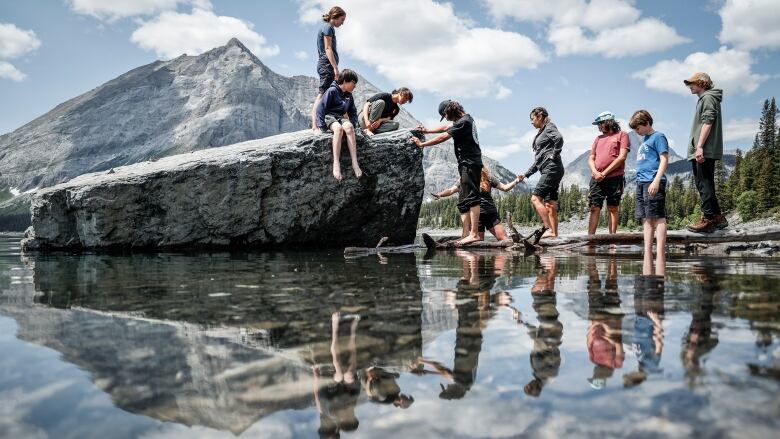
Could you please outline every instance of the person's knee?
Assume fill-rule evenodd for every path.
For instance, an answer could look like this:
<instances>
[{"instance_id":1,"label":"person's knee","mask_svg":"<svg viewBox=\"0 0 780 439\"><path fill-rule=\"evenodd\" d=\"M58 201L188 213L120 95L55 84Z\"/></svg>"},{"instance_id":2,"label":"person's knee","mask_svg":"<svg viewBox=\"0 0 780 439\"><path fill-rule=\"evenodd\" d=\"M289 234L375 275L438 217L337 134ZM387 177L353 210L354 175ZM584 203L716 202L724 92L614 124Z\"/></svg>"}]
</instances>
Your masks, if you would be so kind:
<instances>
[{"instance_id":1,"label":"person's knee","mask_svg":"<svg viewBox=\"0 0 780 439\"><path fill-rule=\"evenodd\" d=\"M343 129L345 133L350 134L354 133L354 127L351 122L344 122L342 125Z\"/></svg>"},{"instance_id":2,"label":"person's knee","mask_svg":"<svg viewBox=\"0 0 780 439\"><path fill-rule=\"evenodd\" d=\"M612 213L618 213L619 209L619 206L607 206L609 212Z\"/></svg>"},{"instance_id":3,"label":"person's knee","mask_svg":"<svg viewBox=\"0 0 780 439\"><path fill-rule=\"evenodd\" d=\"M543 204L542 196L541 198L540 196L535 194L531 196L531 199L532 203L537 204Z\"/></svg>"},{"instance_id":4,"label":"person's knee","mask_svg":"<svg viewBox=\"0 0 780 439\"><path fill-rule=\"evenodd\" d=\"M337 122L335 122L330 126L331 132L332 130L334 134L338 134L342 132L343 128L342 125Z\"/></svg>"},{"instance_id":5,"label":"person's knee","mask_svg":"<svg viewBox=\"0 0 780 439\"><path fill-rule=\"evenodd\" d=\"M601 209L601 206L593 205L592 204L590 209L591 213L597 214L600 213Z\"/></svg>"}]
</instances>

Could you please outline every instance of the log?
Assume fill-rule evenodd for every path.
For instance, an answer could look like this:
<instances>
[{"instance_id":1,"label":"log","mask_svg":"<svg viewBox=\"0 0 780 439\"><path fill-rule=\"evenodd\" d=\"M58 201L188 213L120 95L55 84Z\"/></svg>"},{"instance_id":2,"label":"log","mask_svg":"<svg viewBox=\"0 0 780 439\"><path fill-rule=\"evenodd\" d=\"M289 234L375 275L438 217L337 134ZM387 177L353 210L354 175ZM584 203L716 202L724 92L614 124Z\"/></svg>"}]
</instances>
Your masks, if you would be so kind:
<instances>
[{"instance_id":1,"label":"log","mask_svg":"<svg viewBox=\"0 0 780 439\"><path fill-rule=\"evenodd\" d=\"M435 240L427 234L422 234L423 241L428 249L444 249L467 248L471 249L490 248L499 248L503 249L511 247L514 245L514 241L510 240L496 241L480 241L460 246L454 242L461 237L447 237L441 238L437 241Z\"/></svg>"},{"instance_id":2,"label":"log","mask_svg":"<svg viewBox=\"0 0 780 439\"><path fill-rule=\"evenodd\" d=\"M744 228L739 228L719 230L708 234L691 232L686 230L668 231L667 236L667 244L689 244L698 243L711 244L733 242L750 242L780 240L780 225L768 226L748 229ZM616 244L635 244L643 242L643 234L639 232L622 232L614 234L597 234L593 235L579 234L562 235L556 238L545 238L539 244L546 247L555 247L579 243L583 245Z\"/></svg>"},{"instance_id":3,"label":"log","mask_svg":"<svg viewBox=\"0 0 780 439\"><path fill-rule=\"evenodd\" d=\"M426 248L418 244L409 244L409 245L378 247L346 247L344 250L344 255L365 255L389 253L404 253L413 252L424 248Z\"/></svg>"}]
</instances>

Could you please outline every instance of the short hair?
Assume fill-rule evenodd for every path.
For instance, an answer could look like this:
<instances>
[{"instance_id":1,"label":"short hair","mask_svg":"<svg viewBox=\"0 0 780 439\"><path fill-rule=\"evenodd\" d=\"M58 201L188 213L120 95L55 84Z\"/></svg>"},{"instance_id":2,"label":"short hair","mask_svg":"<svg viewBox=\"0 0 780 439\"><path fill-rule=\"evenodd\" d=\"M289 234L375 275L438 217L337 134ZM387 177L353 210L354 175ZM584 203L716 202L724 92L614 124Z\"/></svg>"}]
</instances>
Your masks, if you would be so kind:
<instances>
[{"instance_id":1,"label":"short hair","mask_svg":"<svg viewBox=\"0 0 780 439\"><path fill-rule=\"evenodd\" d=\"M630 119L629 124L630 129L636 129L637 126L642 125L646 125L653 126L653 118L647 110L642 109L635 112Z\"/></svg>"},{"instance_id":2,"label":"short hair","mask_svg":"<svg viewBox=\"0 0 780 439\"><path fill-rule=\"evenodd\" d=\"M599 125L603 125L606 131L610 133L617 133L621 131L621 128L618 121L614 119L610 119L599 122Z\"/></svg>"},{"instance_id":3,"label":"short hair","mask_svg":"<svg viewBox=\"0 0 780 439\"><path fill-rule=\"evenodd\" d=\"M547 111L544 107L537 107L533 109L532 109L530 113L531 118L532 117L536 116L540 116L544 119L546 119L549 115Z\"/></svg>"},{"instance_id":4,"label":"short hair","mask_svg":"<svg viewBox=\"0 0 780 439\"><path fill-rule=\"evenodd\" d=\"M357 73L350 69L345 69L341 71L340 70L337 80L336 79L337 84L342 84L345 82L353 82L358 83L358 77Z\"/></svg>"},{"instance_id":5,"label":"short hair","mask_svg":"<svg viewBox=\"0 0 780 439\"><path fill-rule=\"evenodd\" d=\"M407 97L408 103L412 103L413 101L413 94L411 90L409 88L405 87L401 87L397 89L392 91L391 94L395 94L404 95Z\"/></svg>"},{"instance_id":6,"label":"short hair","mask_svg":"<svg viewBox=\"0 0 780 439\"><path fill-rule=\"evenodd\" d=\"M447 120L454 121L458 118L465 114L465 111L463 107L459 102L455 101L450 101L447 105L444 110L444 114Z\"/></svg>"}]
</instances>

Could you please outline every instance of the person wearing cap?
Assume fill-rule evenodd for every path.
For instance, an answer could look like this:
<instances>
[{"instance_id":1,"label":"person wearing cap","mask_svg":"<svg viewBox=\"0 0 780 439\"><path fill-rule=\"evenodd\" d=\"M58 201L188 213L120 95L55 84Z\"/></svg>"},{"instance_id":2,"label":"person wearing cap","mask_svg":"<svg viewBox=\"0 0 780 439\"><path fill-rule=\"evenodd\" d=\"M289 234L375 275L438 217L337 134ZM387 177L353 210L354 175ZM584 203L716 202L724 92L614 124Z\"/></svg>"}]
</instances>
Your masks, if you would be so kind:
<instances>
[{"instance_id":1,"label":"person wearing cap","mask_svg":"<svg viewBox=\"0 0 780 439\"><path fill-rule=\"evenodd\" d=\"M393 120L400 111L400 105L413 102L413 95L410 89L402 87L389 93L377 93L367 99L361 110L359 117L360 126L368 136L398 130L400 124Z\"/></svg>"},{"instance_id":2,"label":"person wearing cap","mask_svg":"<svg viewBox=\"0 0 780 439\"><path fill-rule=\"evenodd\" d=\"M688 144L688 159L691 163L695 183L701 198L701 205L703 215L699 221L686 227L693 232L710 233L717 229L723 229L729 225L721 210L717 199L715 183L715 162L722 159L723 153L723 141L721 107L723 93L721 89L714 89L712 79L705 73L699 72L684 81L692 93L697 95L698 99Z\"/></svg>"},{"instance_id":3,"label":"person wearing cap","mask_svg":"<svg viewBox=\"0 0 780 439\"><path fill-rule=\"evenodd\" d=\"M627 133L621 130L620 126L613 113L609 111L604 111L598 115L592 124L597 126L601 134L594 140L589 158L589 166L593 176L590 181L589 196L590 214L588 230L588 234L594 234L598 226L600 215L605 199L609 213L608 229L610 233L616 233L619 217L619 205L623 194L625 161L630 149L630 141Z\"/></svg>"},{"instance_id":4,"label":"person wearing cap","mask_svg":"<svg viewBox=\"0 0 780 439\"><path fill-rule=\"evenodd\" d=\"M561 157L561 153L564 141L555 124L551 122L547 110L542 107L535 107L530 114L530 119L533 126L539 130L534 139L532 145L534 153L534 164L523 174L517 176L519 182L539 171L541 176L532 193L531 200L546 229L542 237L558 237L558 206L559 186L565 172Z\"/></svg>"},{"instance_id":5,"label":"person wearing cap","mask_svg":"<svg viewBox=\"0 0 780 439\"><path fill-rule=\"evenodd\" d=\"M475 121L458 102L450 100L444 100L439 105L438 111L442 120L447 119L452 125L443 125L437 128L428 129L423 126L417 128L424 133L441 133L440 135L430 140L423 142L415 136L411 139L417 146L422 148L439 144L452 138L454 145L454 151L457 159L460 178L460 186L458 207L464 228L464 237L456 241L456 245L463 245L482 240L479 235L480 200L479 191L480 178L483 165Z\"/></svg>"}]
</instances>

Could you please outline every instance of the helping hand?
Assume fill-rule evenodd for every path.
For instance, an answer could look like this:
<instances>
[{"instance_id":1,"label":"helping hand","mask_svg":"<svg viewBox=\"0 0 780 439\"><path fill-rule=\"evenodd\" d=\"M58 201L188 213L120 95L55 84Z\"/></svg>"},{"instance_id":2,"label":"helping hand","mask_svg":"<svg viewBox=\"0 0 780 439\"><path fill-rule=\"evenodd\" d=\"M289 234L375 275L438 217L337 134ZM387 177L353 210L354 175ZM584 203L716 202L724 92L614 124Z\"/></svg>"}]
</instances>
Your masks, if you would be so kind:
<instances>
[{"instance_id":1,"label":"helping hand","mask_svg":"<svg viewBox=\"0 0 780 439\"><path fill-rule=\"evenodd\" d=\"M413 143L415 143L418 147L422 148L424 147L422 143L424 143L418 138L413 136L411 139Z\"/></svg>"},{"instance_id":2,"label":"helping hand","mask_svg":"<svg viewBox=\"0 0 780 439\"><path fill-rule=\"evenodd\" d=\"M518 182L520 182L524 181L525 177L525 175L518 175L516 179L517 179Z\"/></svg>"}]
</instances>

